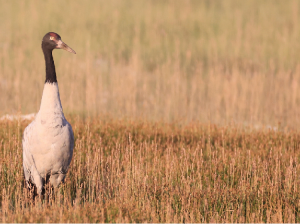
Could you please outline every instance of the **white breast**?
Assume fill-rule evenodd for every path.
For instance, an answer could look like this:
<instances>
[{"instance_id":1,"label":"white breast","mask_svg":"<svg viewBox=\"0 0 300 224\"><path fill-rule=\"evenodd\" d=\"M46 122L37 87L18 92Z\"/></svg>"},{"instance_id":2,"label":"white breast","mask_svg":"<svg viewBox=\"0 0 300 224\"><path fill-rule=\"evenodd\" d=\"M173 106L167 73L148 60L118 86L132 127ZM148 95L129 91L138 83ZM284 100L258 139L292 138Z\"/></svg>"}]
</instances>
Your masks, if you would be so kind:
<instances>
[{"instance_id":1,"label":"white breast","mask_svg":"<svg viewBox=\"0 0 300 224\"><path fill-rule=\"evenodd\" d=\"M67 121L64 116L59 95L59 91L57 83L45 83L43 93L40 109L36 116L34 121L25 128L23 139L23 162L25 177L28 182L29 178L37 187L39 192L41 191L46 175L52 175L50 181L56 188L64 178L72 158L74 143L74 137L71 125Z\"/></svg>"}]
</instances>

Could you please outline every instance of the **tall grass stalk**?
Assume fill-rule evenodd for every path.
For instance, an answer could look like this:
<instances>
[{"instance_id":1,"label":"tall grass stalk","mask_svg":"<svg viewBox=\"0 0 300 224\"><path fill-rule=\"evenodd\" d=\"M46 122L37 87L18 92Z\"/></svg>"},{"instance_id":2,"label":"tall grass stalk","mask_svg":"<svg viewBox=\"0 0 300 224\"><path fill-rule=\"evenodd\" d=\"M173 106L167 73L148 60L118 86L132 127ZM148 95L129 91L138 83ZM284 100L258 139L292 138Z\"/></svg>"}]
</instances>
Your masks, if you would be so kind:
<instances>
[{"instance_id":1,"label":"tall grass stalk","mask_svg":"<svg viewBox=\"0 0 300 224\"><path fill-rule=\"evenodd\" d=\"M65 112L93 116L100 114L108 114L114 117L136 117L154 121L175 121L188 122L193 120L223 124L231 121L242 124L281 126L298 127L300 123L298 114L300 97L298 90L300 53L299 2L295 0L287 1L208 1L89 1L85 2L74 0L57 3L35 0L22 2L1 0L0 17L1 22L0 49L0 114L11 113L30 113L38 111L45 77L43 56L40 47L42 36L49 31L54 31L60 34L65 42L76 50L77 56L70 55L62 51L54 51L61 97Z\"/></svg>"},{"instance_id":2,"label":"tall grass stalk","mask_svg":"<svg viewBox=\"0 0 300 224\"><path fill-rule=\"evenodd\" d=\"M170 123L158 123L126 120L104 119L99 118L83 120L72 115L69 119L73 125L75 136L75 149L73 159L65 183L56 191L47 190L42 202L38 197L35 202L23 185L22 154L21 144L18 138L28 122L15 122L5 121L0 123L0 218L2 222L299 222L300 188L299 178L300 166L299 133L291 131L275 132L267 129L259 131L236 126L218 126L193 123L183 126Z\"/></svg>"}]
</instances>

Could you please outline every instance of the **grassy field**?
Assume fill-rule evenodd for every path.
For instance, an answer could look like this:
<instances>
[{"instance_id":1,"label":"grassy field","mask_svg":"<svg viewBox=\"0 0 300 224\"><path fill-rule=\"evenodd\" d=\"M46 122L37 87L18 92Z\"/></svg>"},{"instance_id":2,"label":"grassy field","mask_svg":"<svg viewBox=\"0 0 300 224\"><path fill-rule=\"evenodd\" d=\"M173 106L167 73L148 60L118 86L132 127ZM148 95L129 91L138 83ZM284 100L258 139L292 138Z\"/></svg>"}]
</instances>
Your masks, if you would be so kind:
<instances>
[{"instance_id":1,"label":"grassy field","mask_svg":"<svg viewBox=\"0 0 300 224\"><path fill-rule=\"evenodd\" d=\"M56 192L47 191L45 199L41 202L38 197L34 203L23 186L22 153L20 142L22 132L28 122L0 122L0 129L0 209L0 221L5 222L300 222L300 167L299 132L289 132L257 131L231 126L221 127L192 123L181 127L175 124L158 123L137 121L104 119L82 120L78 117L69 117L74 129L76 145L72 162L64 185Z\"/></svg>"},{"instance_id":2,"label":"grassy field","mask_svg":"<svg viewBox=\"0 0 300 224\"><path fill-rule=\"evenodd\" d=\"M75 133L75 144L74 155L65 184L56 192L47 191L45 199L33 201L23 185L22 156L21 140L23 131L29 121L0 121L0 221L5 222L300 222L300 136L298 132L300 124L300 94L298 86L300 82L300 1L293 0L238 1L234 0L218 1L200 0L188 1L144 1L104 1L92 0L38 1L0 0L0 117L5 114L24 114L38 112L45 78L44 58L41 49L41 40L45 33L52 31L59 33L64 41L78 53L74 55L55 49L54 55L62 105Z\"/></svg>"},{"instance_id":3,"label":"grassy field","mask_svg":"<svg viewBox=\"0 0 300 224\"><path fill-rule=\"evenodd\" d=\"M183 122L196 121L223 124L233 121L237 123L258 125L285 126L296 128L300 125L299 113L300 109L300 96L298 85L300 81L300 26L298 26L300 4L297 0L291 1L270 0L262 1L125 1L91 1L68 0L57 3L50 1L13 1L0 0L0 30L0 115L7 113L32 113L38 111L45 77L43 56L40 46L42 37L49 31L54 31L60 34L63 40L76 51L76 56L63 51L54 51L55 60L62 101L65 112L85 116L94 116L98 114L108 114L114 117L140 118L155 121L178 121Z\"/></svg>"}]
</instances>

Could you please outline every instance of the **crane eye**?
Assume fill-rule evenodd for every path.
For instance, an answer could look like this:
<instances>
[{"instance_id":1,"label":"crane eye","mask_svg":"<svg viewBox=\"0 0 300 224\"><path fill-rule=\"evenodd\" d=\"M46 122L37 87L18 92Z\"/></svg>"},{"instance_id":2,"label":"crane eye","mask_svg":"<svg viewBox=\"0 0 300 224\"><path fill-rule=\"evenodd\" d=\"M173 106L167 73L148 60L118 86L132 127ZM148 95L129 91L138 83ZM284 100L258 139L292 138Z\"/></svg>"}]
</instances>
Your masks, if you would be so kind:
<instances>
[{"instance_id":1,"label":"crane eye","mask_svg":"<svg viewBox=\"0 0 300 224\"><path fill-rule=\"evenodd\" d=\"M52 36L50 36L50 40L54 40L54 37Z\"/></svg>"}]
</instances>

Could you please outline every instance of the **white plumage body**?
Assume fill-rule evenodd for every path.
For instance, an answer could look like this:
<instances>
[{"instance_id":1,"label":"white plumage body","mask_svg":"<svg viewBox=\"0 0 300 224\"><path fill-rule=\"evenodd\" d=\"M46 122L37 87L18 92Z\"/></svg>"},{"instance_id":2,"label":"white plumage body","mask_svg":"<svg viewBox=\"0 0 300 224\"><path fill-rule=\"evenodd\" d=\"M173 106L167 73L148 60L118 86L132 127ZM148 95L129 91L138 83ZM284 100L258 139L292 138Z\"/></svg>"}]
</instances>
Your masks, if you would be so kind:
<instances>
[{"instance_id":1,"label":"white plumage body","mask_svg":"<svg viewBox=\"0 0 300 224\"><path fill-rule=\"evenodd\" d=\"M22 144L23 144L23 167L26 181L30 180L36 185L38 193L41 194L46 177L50 177L50 183L56 188L64 179L70 164L72 158L74 145L74 137L72 127L65 118L63 112L60 100L59 91L57 82L51 83L46 82L44 86L43 94L40 109L35 118L26 128L24 132Z\"/></svg>"}]
</instances>

